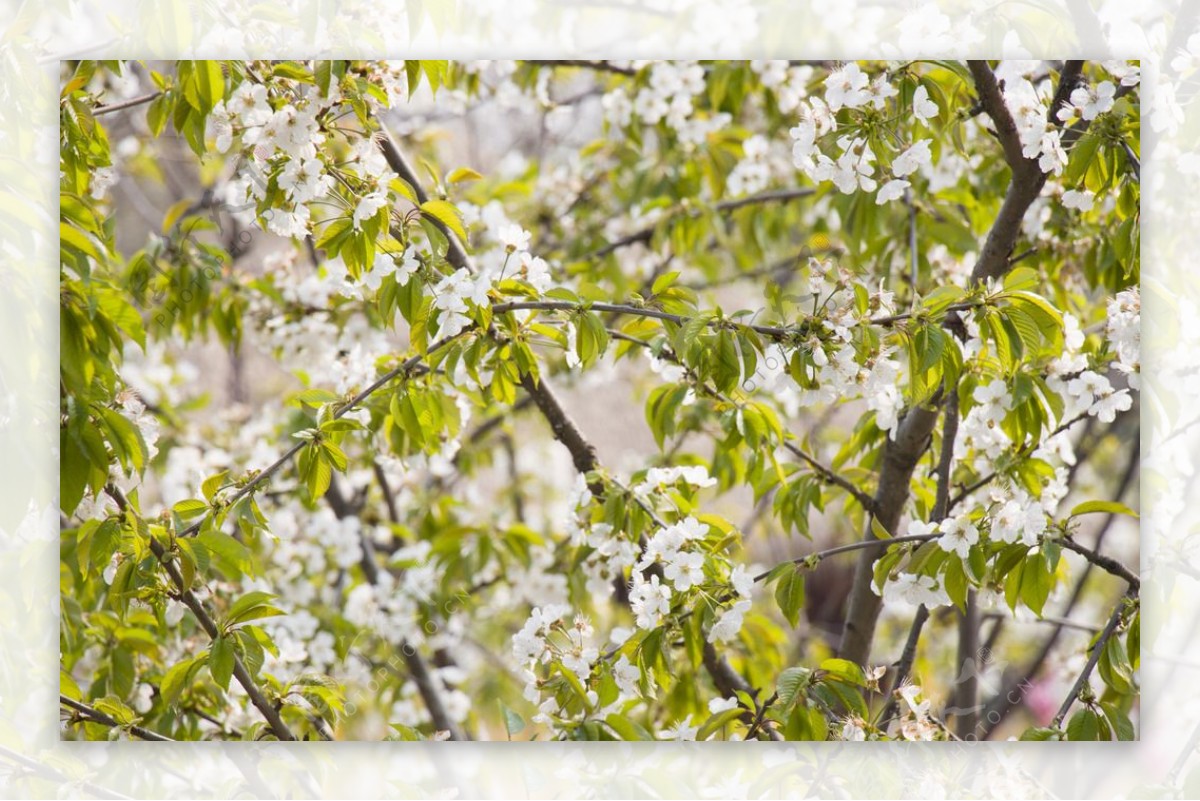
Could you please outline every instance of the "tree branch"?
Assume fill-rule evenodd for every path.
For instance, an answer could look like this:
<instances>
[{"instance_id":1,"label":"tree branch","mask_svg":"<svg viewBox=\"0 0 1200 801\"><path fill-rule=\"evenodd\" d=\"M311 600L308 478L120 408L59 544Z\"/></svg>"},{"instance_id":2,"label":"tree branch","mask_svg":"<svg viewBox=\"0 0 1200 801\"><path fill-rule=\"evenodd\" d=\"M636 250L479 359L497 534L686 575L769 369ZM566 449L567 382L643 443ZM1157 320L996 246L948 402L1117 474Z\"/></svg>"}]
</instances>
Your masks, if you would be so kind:
<instances>
[{"instance_id":1,"label":"tree branch","mask_svg":"<svg viewBox=\"0 0 1200 801\"><path fill-rule=\"evenodd\" d=\"M630 68L622 67L605 60L542 60L530 60L525 62L543 67L570 67L617 74L627 76L637 75L637 70Z\"/></svg>"},{"instance_id":2,"label":"tree branch","mask_svg":"<svg viewBox=\"0 0 1200 801\"><path fill-rule=\"evenodd\" d=\"M996 88L994 74L986 63L970 62L985 106L997 127L1006 158L1012 170L1012 178L999 212L986 239L972 274L972 281L977 282L1001 277L1011 268L1010 260L1026 212L1045 184L1047 176L1041 169L1036 159L1026 159L1021 152L1011 115ZM1056 111L1066 101L1081 75L1083 61L1067 61L1061 71L1057 91L1048 111L1049 122L1057 126Z\"/></svg>"},{"instance_id":3,"label":"tree branch","mask_svg":"<svg viewBox=\"0 0 1200 801\"><path fill-rule=\"evenodd\" d=\"M756 697L758 691L743 678L716 649L710 642L705 641L702 651L702 662L722 697L735 697L738 692L744 692L752 698ZM783 741L783 736L772 727L758 723L773 741ZM753 728L756 724L754 714L747 710L741 718Z\"/></svg>"},{"instance_id":4,"label":"tree branch","mask_svg":"<svg viewBox=\"0 0 1200 801\"><path fill-rule=\"evenodd\" d=\"M1020 701L1023 695L1021 688L1032 682L1051 653L1063 629L1068 626L1064 623L1055 627L1046 638L1035 656L1017 678L1006 683L987 703L982 715L989 725L980 739L987 739ZM1123 498L1137 471L1140 462L1138 449L1135 445L1117 488L1112 495L1113 500L1119 501ZM1062 617L1069 616L1082 597L1087 578L1096 567L1089 561L1061 612ZM1098 550L1117 518L1116 513L1108 513L1096 536L1094 548Z\"/></svg>"},{"instance_id":5,"label":"tree branch","mask_svg":"<svg viewBox=\"0 0 1200 801\"><path fill-rule=\"evenodd\" d=\"M958 426L958 411L957 392L950 391L945 402L945 419L939 459L936 472L938 479L931 522L939 523L946 518L948 507L948 493L952 467L955 439ZM927 607L922 603L918 608L912 624L890 688L889 699L882 721L886 721L895 714L897 703L896 693L910 673L915 659L920 636L929 615Z\"/></svg>"},{"instance_id":6,"label":"tree branch","mask_svg":"<svg viewBox=\"0 0 1200 801\"><path fill-rule=\"evenodd\" d=\"M874 538L855 542L827 549L786 561L780 564L791 564L802 565L809 561L818 562L826 558L844 553L863 550L876 550L885 549L893 545L907 543L922 543L937 539L941 534L926 534L908 535L885 539ZM775 568L753 576L753 581L757 582L765 580Z\"/></svg>"},{"instance_id":7,"label":"tree branch","mask_svg":"<svg viewBox=\"0 0 1200 801\"><path fill-rule=\"evenodd\" d=\"M429 713L436 731L446 731L451 740L460 741L467 739L461 729L449 714L442 700L441 693L424 659L414 646L405 639L400 642L399 649L408 670ZM378 587L380 574L373 547L365 528L360 528L360 541L363 553L361 564L365 577L370 585ZM336 516L340 519L356 515L357 511L343 500L336 481L332 480L325 496ZM399 522L393 502L388 506L392 522ZM376 475L381 478L382 470Z\"/></svg>"},{"instance_id":8,"label":"tree branch","mask_svg":"<svg viewBox=\"0 0 1200 801\"><path fill-rule=\"evenodd\" d=\"M158 98L163 93L159 92L154 92L148 94L115 103L97 106L93 108L92 113L93 117L107 114L149 103Z\"/></svg>"},{"instance_id":9,"label":"tree branch","mask_svg":"<svg viewBox=\"0 0 1200 801\"><path fill-rule=\"evenodd\" d=\"M338 408L332 415L332 419L338 419L354 409L375 392L397 377L412 372L428 355L444 348L474 329L473 324L452 337L443 338L428 347L425 354L417 354L404 361L397 367L389 371ZM292 446L280 457L240 489L227 501L226 506L231 506L248 495L290 461L308 443L301 441ZM205 516L182 531L177 536L184 537L193 536L199 532L207 516Z\"/></svg>"},{"instance_id":10,"label":"tree branch","mask_svg":"<svg viewBox=\"0 0 1200 801\"><path fill-rule=\"evenodd\" d=\"M140 726L122 724L108 715L88 705L60 694L60 705L69 708L74 711L76 717L112 728L122 729L143 740L152 741L174 741L173 739Z\"/></svg>"},{"instance_id":11,"label":"tree branch","mask_svg":"<svg viewBox=\"0 0 1200 801\"><path fill-rule=\"evenodd\" d=\"M1015 122L1005 102L993 71L986 61L978 60L969 60L967 64L974 80L982 108L992 120L1007 161L1015 176L1030 169L1030 160L1025 158ZM1032 164L1036 169L1036 161Z\"/></svg>"},{"instance_id":12,"label":"tree branch","mask_svg":"<svg viewBox=\"0 0 1200 801\"><path fill-rule=\"evenodd\" d=\"M221 636L219 628L200 600L188 586L174 560L168 560L166 550L152 535L148 541L152 553L164 567L178 590L181 602L190 609L211 641ZM277 738L284 741L295 741L296 737L282 719L278 709L270 703L256 683L239 656L235 654L233 675L266 720L270 728ZM116 485L108 484L106 490L124 514L129 510L128 501Z\"/></svg>"},{"instance_id":13,"label":"tree branch","mask_svg":"<svg viewBox=\"0 0 1200 801\"><path fill-rule=\"evenodd\" d=\"M1133 599L1137 598L1137 590L1131 587L1129 592L1118 602L1107 624L1092 647L1090 656L1083 670L1076 680L1069 693L1052 721L1052 726L1056 728L1061 725L1066 715L1084 687L1099 660L1107 642L1115 632L1122 619L1125 609L1125 598Z\"/></svg>"},{"instance_id":14,"label":"tree branch","mask_svg":"<svg viewBox=\"0 0 1200 801\"><path fill-rule=\"evenodd\" d=\"M1063 547L1081 555L1090 563L1111 574L1124 580L1135 593L1140 590L1140 578L1119 561L1111 557L1101 554L1078 543L1069 536L1065 536L1059 541Z\"/></svg>"},{"instance_id":15,"label":"tree branch","mask_svg":"<svg viewBox=\"0 0 1200 801\"><path fill-rule=\"evenodd\" d=\"M815 188L801 188L770 190L740 198L721 201L711 206L712 211L720 213L736 210L747 206L777 202L786 202L815 195ZM607 244L582 256L580 260L589 261L601 259L617 250L631 245L650 241L663 219L607 243ZM698 216L703 212L699 210L691 210L686 212L690 216Z\"/></svg>"},{"instance_id":16,"label":"tree branch","mask_svg":"<svg viewBox=\"0 0 1200 801\"><path fill-rule=\"evenodd\" d=\"M415 172L400 149L396 141L381 120L377 120L380 129L377 135L378 145L390 168L413 188L419 204L425 204L429 198ZM448 243L446 258L456 268L475 272L465 251L465 243L461 243L453 232L442 221L431 215L424 216L444 234Z\"/></svg>"},{"instance_id":17,"label":"tree branch","mask_svg":"<svg viewBox=\"0 0 1200 801\"><path fill-rule=\"evenodd\" d=\"M911 476L935 425L936 412L919 406L910 410L900 424L894 440L886 443L876 496L877 519L889 533L894 531L909 496ZM1002 277L1011 267L1010 259L1025 214L1045 183L1045 174L1034 164L1035 169L1015 171L999 213L993 223L972 273L972 284ZM855 663L864 664L869 656L881 602L871 589L873 574L870 553L864 552L857 563L839 655ZM1070 61L1064 66L1055 99L1048 112L1052 119L1056 109L1069 94L1081 72L1083 61Z\"/></svg>"}]
</instances>

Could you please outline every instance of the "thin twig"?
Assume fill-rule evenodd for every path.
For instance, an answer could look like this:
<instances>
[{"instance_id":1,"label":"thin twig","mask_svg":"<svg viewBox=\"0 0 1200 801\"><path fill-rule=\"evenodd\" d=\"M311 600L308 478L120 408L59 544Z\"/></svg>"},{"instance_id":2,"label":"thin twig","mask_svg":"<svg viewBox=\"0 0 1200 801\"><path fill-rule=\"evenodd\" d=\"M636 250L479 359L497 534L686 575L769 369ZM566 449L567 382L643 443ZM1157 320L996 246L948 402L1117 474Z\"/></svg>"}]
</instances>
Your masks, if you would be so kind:
<instances>
[{"instance_id":1,"label":"thin twig","mask_svg":"<svg viewBox=\"0 0 1200 801\"><path fill-rule=\"evenodd\" d=\"M111 104L96 106L92 111L92 116L99 116L142 105L153 101L161 96L162 92L156 92Z\"/></svg>"},{"instance_id":2,"label":"thin twig","mask_svg":"<svg viewBox=\"0 0 1200 801\"><path fill-rule=\"evenodd\" d=\"M1084 687L1103 652L1107 642L1115 632L1122 619L1125 609L1125 598L1133 599L1137 597L1137 591L1131 587L1129 592L1116 606L1107 624L1092 647L1090 656L1083 670L1077 678L1069 693L1053 719L1052 726L1056 728L1061 725L1066 715Z\"/></svg>"},{"instance_id":3,"label":"thin twig","mask_svg":"<svg viewBox=\"0 0 1200 801\"><path fill-rule=\"evenodd\" d=\"M452 337L447 337L430 345L424 354L417 354L404 361L397 367L387 372L366 388L338 408L332 415L332 419L338 419L354 409L375 392L399 376L412 372L429 355L449 345L475 328L471 325ZM248 495L290 461L308 442L300 441L291 447L280 457L257 475L230 498L225 505L230 507ZM206 518L202 518L179 533L179 537L190 537L199 532Z\"/></svg>"},{"instance_id":4,"label":"thin twig","mask_svg":"<svg viewBox=\"0 0 1200 801\"><path fill-rule=\"evenodd\" d=\"M60 705L70 708L79 718L100 724L114 729L118 728L126 731L142 740L153 741L173 741L173 739L140 726L122 724L110 716L84 703L60 694Z\"/></svg>"}]
</instances>

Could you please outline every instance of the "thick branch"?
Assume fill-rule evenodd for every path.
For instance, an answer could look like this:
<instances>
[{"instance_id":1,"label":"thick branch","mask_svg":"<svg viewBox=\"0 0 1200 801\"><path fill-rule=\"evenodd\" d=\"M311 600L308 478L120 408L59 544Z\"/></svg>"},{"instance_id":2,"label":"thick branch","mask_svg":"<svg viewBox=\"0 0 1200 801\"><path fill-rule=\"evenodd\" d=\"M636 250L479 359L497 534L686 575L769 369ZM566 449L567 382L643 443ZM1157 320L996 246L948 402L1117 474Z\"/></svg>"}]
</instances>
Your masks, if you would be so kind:
<instances>
[{"instance_id":1,"label":"thick branch","mask_svg":"<svg viewBox=\"0 0 1200 801\"><path fill-rule=\"evenodd\" d=\"M900 423L895 438L885 444L880 478L874 499L877 520L888 533L895 533L908 495L912 473L931 436L937 417L936 410L919 407L910 410ZM857 664L865 664L868 659L882 599L872 591L874 554L865 549L857 561L839 655ZM865 541L876 540L875 534L869 527Z\"/></svg>"},{"instance_id":2,"label":"thick branch","mask_svg":"<svg viewBox=\"0 0 1200 801\"><path fill-rule=\"evenodd\" d=\"M996 88L994 75L986 64L972 63L972 69L985 106L997 126L1006 157L1012 169L1012 178L1000 210L986 239L972 274L974 282L1001 278L1011 267L1010 259L1020 232L1021 224L1029 207L1041 192L1047 177L1035 159L1025 159L1019 150L1019 140L1014 139L1015 129L1011 116L998 91L992 92ZM1067 61L1060 75L1059 85L1048 112L1050 123L1058 125L1054 115L1073 89L1082 71L1083 61Z\"/></svg>"},{"instance_id":3,"label":"thick branch","mask_svg":"<svg viewBox=\"0 0 1200 801\"><path fill-rule=\"evenodd\" d=\"M597 469L599 465L595 447L585 438L578 427L566 412L543 377L535 379L526 374L521 380L522 385L549 424L556 439L566 447L572 458L576 470L584 475ZM603 487L593 482L592 492L597 495L603 493Z\"/></svg>"},{"instance_id":4,"label":"thick branch","mask_svg":"<svg viewBox=\"0 0 1200 801\"><path fill-rule=\"evenodd\" d=\"M994 73L985 60L969 60L967 64L975 83L982 107L994 123L997 136L1003 148L1006 160L1015 175L1030 170L1030 160L1025 158L1019 134L1014 120L1005 102Z\"/></svg>"},{"instance_id":5,"label":"thick branch","mask_svg":"<svg viewBox=\"0 0 1200 801\"><path fill-rule=\"evenodd\" d=\"M958 426L958 412L957 393L951 391L947 397L945 407L945 419L940 454L936 472L938 478L932 520L939 523L947 516L949 486L953 460L954 442ZM895 676L891 685L891 695L882 720L886 720L894 715L897 703L896 691L908 677L915 659L920 636L929 615L927 607L921 603L914 617L904 649L895 671Z\"/></svg>"},{"instance_id":6,"label":"thick branch","mask_svg":"<svg viewBox=\"0 0 1200 801\"><path fill-rule=\"evenodd\" d=\"M877 518L888 532L894 531L908 498L912 473L934 428L937 413L930 409L916 408L910 410L900 425L895 440L887 442L876 496ZM973 284L1002 277L1011 267L1010 259L1024 216L1044 185L1045 176L1035 163L1033 170L1015 170L1000 211L990 230L972 274ZM873 578L870 552L864 552L857 563L839 655L862 665L868 658L881 603L870 587ZM1049 110L1051 118L1074 86L1082 70L1082 62L1072 60L1063 67L1057 92ZM867 538L875 536L868 531Z\"/></svg>"},{"instance_id":7,"label":"thick branch","mask_svg":"<svg viewBox=\"0 0 1200 801\"><path fill-rule=\"evenodd\" d=\"M712 644L706 641L702 650L702 662L722 697L735 697L737 692L743 692L754 698L757 692L729 663L724 657L720 655ZM772 740L779 741L783 740L782 735L771 726L765 724L754 714L747 710L742 716L742 720L751 726L751 732L756 727L764 729ZM765 705L759 709L765 713Z\"/></svg>"}]
</instances>

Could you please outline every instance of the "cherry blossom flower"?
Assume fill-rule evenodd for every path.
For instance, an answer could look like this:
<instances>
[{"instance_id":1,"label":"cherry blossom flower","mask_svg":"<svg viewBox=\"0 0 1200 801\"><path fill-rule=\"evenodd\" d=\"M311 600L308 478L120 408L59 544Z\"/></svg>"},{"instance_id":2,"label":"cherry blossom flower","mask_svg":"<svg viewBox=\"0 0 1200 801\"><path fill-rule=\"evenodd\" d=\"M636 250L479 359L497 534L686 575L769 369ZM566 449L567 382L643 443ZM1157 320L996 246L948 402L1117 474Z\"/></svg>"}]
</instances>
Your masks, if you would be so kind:
<instances>
[{"instance_id":1,"label":"cherry blossom flower","mask_svg":"<svg viewBox=\"0 0 1200 801\"><path fill-rule=\"evenodd\" d=\"M844 107L856 108L865 104L870 100L870 93L867 89L869 78L856 63L852 62L830 74L824 82L826 87L825 100L831 111L837 111Z\"/></svg>"},{"instance_id":2,"label":"cherry blossom flower","mask_svg":"<svg viewBox=\"0 0 1200 801\"><path fill-rule=\"evenodd\" d=\"M965 516L957 516L941 521L940 528L942 534L937 541L940 548L945 551L955 553L961 558L965 559L969 555L970 547L979 541L979 532L976 526Z\"/></svg>"},{"instance_id":3,"label":"cherry blossom flower","mask_svg":"<svg viewBox=\"0 0 1200 801\"><path fill-rule=\"evenodd\" d=\"M709 643L724 643L732 641L737 638L742 626L745 613L749 610L752 604L751 600L739 600L730 607L722 611L713 625L708 636Z\"/></svg>"},{"instance_id":4,"label":"cherry blossom flower","mask_svg":"<svg viewBox=\"0 0 1200 801\"><path fill-rule=\"evenodd\" d=\"M876 194L876 204L879 205L898 199L904 196L905 190L909 188L911 184L907 180L895 179L883 185Z\"/></svg>"},{"instance_id":5,"label":"cherry blossom flower","mask_svg":"<svg viewBox=\"0 0 1200 801\"><path fill-rule=\"evenodd\" d=\"M1092 209L1094 204L1094 194L1088 191L1068 190L1063 193L1062 202L1065 208L1075 209L1083 211L1088 211Z\"/></svg>"},{"instance_id":6,"label":"cherry blossom flower","mask_svg":"<svg viewBox=\"0 0 1200 801\"><path fill-rule=\"evenodd\" d=\"M928 90L924 85L920 85L914 92L912 100L913 113L916 118L924 122L926 122L938 115L939 111L938 105L929 96Z\"/></svg>"}]
</instances>

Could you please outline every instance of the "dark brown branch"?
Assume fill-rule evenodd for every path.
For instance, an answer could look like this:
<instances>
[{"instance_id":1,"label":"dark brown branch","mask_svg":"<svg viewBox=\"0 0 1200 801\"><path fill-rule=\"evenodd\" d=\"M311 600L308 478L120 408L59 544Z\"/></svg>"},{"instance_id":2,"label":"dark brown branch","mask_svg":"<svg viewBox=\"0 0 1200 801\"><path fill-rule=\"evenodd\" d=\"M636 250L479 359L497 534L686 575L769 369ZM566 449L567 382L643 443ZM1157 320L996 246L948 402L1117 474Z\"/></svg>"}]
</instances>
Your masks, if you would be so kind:
<instances>
[{"instance_id":1,"label":"dark brown branch","mask_svg":"<svg viewBox=\"0 0 1200 801\"><path fill-rule=\"evenodd\" d=\"M914 616L901 656L895 665L895 675L890 688L890 698L883 714L880 719L883 723L895 716L898 705L898 699L897 692L908 678L915 660L919 641L923 628L929 617L929 610L924 604L920 604Z\"/></svg>"},{"instance_id":2,"label":"dark brown branch","mask_svg":"<svg viewBox=\"0 0 1200 801\"><path fill-rule=\"evenodd\" d=\"M948 507L948 493L952 468L954 445L958 424L958 410L957 393L952 391L948 395L945 402L945 419L940 453L936 473L938 477L932 521L938 523L946 518ZM920 636L929 615L927 607L922 603L918 608L911 626L902 655L896 666L895 675L890 688L890 696L884 715L881 720L885 721L894 715L897 705L896 693L910 673L915 659Z\"/></svg>"},{"instance_id":3,"label":"dark brown branch","mask_svg":"<svg viewBox=\"0 0 1200 801\"><path fill-rule=\"evenodd\" d=\"M722 697L736 697L737 692L744 692L752 698L756 698L757 692L729 663L716 649L711 643L706 641L702 650L702 662ZM773 741L783 741L782 735L772 727L759 723ZM755 724L755 714L746 710L741 719L753 728Z\"/></svg>"},{"instance_id":4,"label":"dark brown branch","mask_svg":"<svg viewBox=\"0 0 1200 801\"><path fill-rule=\"evenodd\" d=\"M1033 681L1052 652L1065 626L1057 624L1044 641L1036 654L1019 676L1007 682L987 704L981 717L987 721L987 728L980 739L987 739L1021 700L1024 695L1022 688L1027 686ZM1132 482L1140 463L1139 450L1135 444L1116 490L1111 497L1118 502L1122 499ZM1083 596L1083 590L1095 566L1088 561L1061 613L1063 617L1069 616ZM1118 516L1114 513L1108 513L1096 536L1094 549L1099 549Z\"/></svg>"},{"instance_id":5,"label":"dark brown branch","mask_svg":"<svg viewBox=\"0 0 1200 801\"><path fill-rule=\"evenodd\" d=\"M631 68L619 66L609 61L601 60L539 60L529 60L528 63L543 67L564 67L586 69L595 71L606 72L627 76L637 75L637 71Z\"/></svg>"},{"instance_id":6,"label":"dark brown branch","mask_svg":"<svg viewBox=\"0 0 1200 801\"><path fill-rule=\"evenodd\" d=\"M467 739L461 729L449 715L443 702L441 693L422 655L405 639L400 643L399 648L408 670L429 713L436 731L446 731L451 740L459 741ZM379 586L380 572L372 543L365 527L361 527L360 542L363 554L360 562L366 579L371 586ZM356 515L358 511L342 497L337 481L332 480L325 497L331 508L339 519ZM393 513L392 522L399 522ZM394 510L394 502L389 508Z\"/></svg>"},{"instance_id":7,"label":"dark brown branch","mask_svg":"<svg viewBox=\"0 0 1200 801\"><path fill-rule=\"evenodd\" d=\"M110 728L119 728L127 731L140 739L148 741L173 741L173 739L140 726L122 724L110 716L88 705L60 694L60 704L74 711L74 717L106 726Z\"/></svg>"},{"instance_id":8,"label":"dark brown branch","mask_svg":"<svg viewBox=\"0 0 1200 801\"><path fill-rule=\"evenodd\" d=\"M885 443L880 477L874 499L877 521L889 533L895 533L908 495L912 474L931 436L938 415L934 409L917 407L910 410L898 426L895 439ZM872 590L874 557L871 551L864 550L857 561L842 639L839 648L839 655L857 664L865 664L868 660L882 599ZM864 540L876 540L874 532L869 526Z\"/></svg>"},{"instance_id":9,"label":"dark brown branch","mask_svg":"<svg viewBox=\"0 0 1200 801\"><path fill-rule=\"evenodd\" d=\"M1083 670L1076 680L1066 698L1053 719L1052 726L1059 727L1090 677L1104 650L1107 642L1115 632L1122 619L1125 609L1125 598L1134 599L1138 596L1136 590L1131 588L1128 594L1118 602L1106 626L1092 646L1089 658Z\"/></svg>"},{"instance_id":10,"label":"dark brown branch","mask_svg":"<svg viewBox=\"0 0 1200 801\"><path fill-rule=\"evenodd\" d=\"M379 120L378 145L390 168L413 188L419 204L423 204L430 199L424 190L418 177L387 128ZM470 272L474 271L465 250L466 242L460 242L455 234L440 220L427 214L427 219L444 234L448 243L446 258L455 268L466 269Z\"/></svg>"},{"instance_id":11,"label":"dark brown branch","mask_svg":"<svg viewBox=\"0 0 1200 801\"><path fill-rule=\"evenodd\" d=\"M168 558L166 550L152 535L148 541L152 553L164 567L178 591L180 600L193 614L211 641L220 637L220 630L215 621L188 585L174 560ZM254 705L260 712L277 738L284 741L294 741L296 737L282 719L278 708L267 699L245 666L241 658L235 654L233 675L244 689ZM106 490L124 514L129 510L128 500L116 485L108 484Z\"/></svg>"},{"instance_id":12,"label":"dark brown branch","mask_svg":"<svg viewBox=\"0 0 1200 801\"><path fill-rule=\"evenodd\" d=\"M583 435L578 427L566 412L543 377L535 380L530 375L522 376L521 384L551 427L554 437L566 447L572 458L576 470L583 475L596 470L599 464L595 448ZM599 495L603 493L603 485L593 481L590 487L594 494Z\"/></svg>"},{"instance_id":13,"label":"dark brown branch","mask_svg":"<svg viewBox=\"0 0 1200 801\"><path fill-rule=\"evenodd\" d=\"M992 120L1007 161L1015 176L1031 169L1030 160L1025 158L1019 134L1014 120L1005 102L994 73L986 61L978 60L969 60L967 64L974 80L982 108ZM1036 168L1036 162L1031 167Z\"/></svg>"},{"instance_id":14,"label":"dark brown branch","mask_svg":"<svg viewBox=\"0 0 1200 801\"><path fill-rule=\"evenodd\" d=\"M1134 592L1140 590L1140 578L1119 561L1111 557L1101 554L1078 543L1069 536L1063 538L1059 541L1063 547L1081 555L1090 563L1110 574L1123 579Z\"/></svg>"},{"instance_id":15,"label":"dark brown branch","mask_svg":"<svg viewBox=\"0 0 1200 801\"><path fill-rule=\"evenodd\" d=\"M1027 210L1040 193L1046 181L1046 175L1041 169L1036 159L1027 159L1022 154L1012 118L996 85L994 74L985 62L969 62L985 107L996 126L1006 158L1012 170L1012 178L999 212L985 241L972 275L975 282L1002 277L1010 268L1010 260ZM1061 73L1057 90L1048 112L1049 122L1058 125L1055 115L1059 107L1066 101L1081 75L1083 61L1067 61Z\"/></svg>"},{"instance_id":16,"label":"dark brown branch","mask_svg":"<svg viewBox=\"0 0 1200 801\"><path fill-rule=\"evenodd\" d=\"M393 492L388 481L384 470L376 459L372 464L373 473L379 485L385 504L388 514L389 520L394 523L399 523L399 516Z\"/></svg>"}]
</instances>

